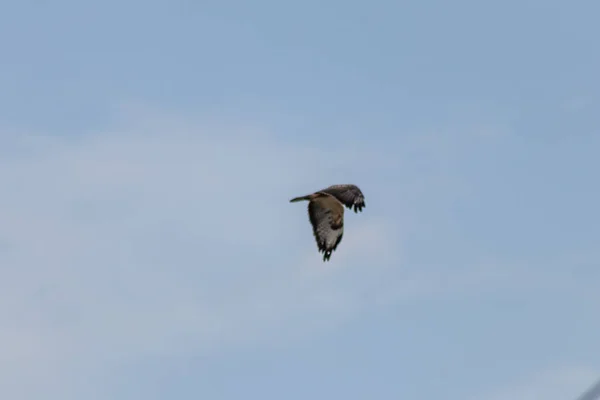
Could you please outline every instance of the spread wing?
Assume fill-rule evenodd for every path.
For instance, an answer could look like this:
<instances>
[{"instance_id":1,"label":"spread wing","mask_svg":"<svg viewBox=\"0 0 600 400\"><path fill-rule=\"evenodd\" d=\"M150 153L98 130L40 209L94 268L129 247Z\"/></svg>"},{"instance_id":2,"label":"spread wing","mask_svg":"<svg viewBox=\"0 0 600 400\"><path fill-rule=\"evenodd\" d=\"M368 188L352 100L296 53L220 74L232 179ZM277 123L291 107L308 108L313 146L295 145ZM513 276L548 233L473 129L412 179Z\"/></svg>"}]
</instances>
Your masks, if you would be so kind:
<instances>
[{"instance_id":1,"label":"spread wing","mask_svg":"<svg viewBox=\"0 0 600 400\"><path fill-rule=\"evenodd\" d=\"M325 195L312 199L308 205L308 212L310 221L313 228L313 232L319 251L323 253L323 261L329 260L331 254L337 247L342 240L343 232L343 224L344 208L342 204L333 197L329 195Z\"/></svg>"},{"instance_id":2,"label":"spread wing","mask_svg":"<svg viewBox=\"0 0 600 400\"><path fill-rule=\"evenodd\" d=\"M343 184L341 185L333 185L327 188L319 191L322 193L326 193L331 195L338 199L345 206L350 209L354 208L354 212L362 211L362 208L366 206L364 196L360 189L356 185L350 184Z\"/></svg>"}]
</instances>

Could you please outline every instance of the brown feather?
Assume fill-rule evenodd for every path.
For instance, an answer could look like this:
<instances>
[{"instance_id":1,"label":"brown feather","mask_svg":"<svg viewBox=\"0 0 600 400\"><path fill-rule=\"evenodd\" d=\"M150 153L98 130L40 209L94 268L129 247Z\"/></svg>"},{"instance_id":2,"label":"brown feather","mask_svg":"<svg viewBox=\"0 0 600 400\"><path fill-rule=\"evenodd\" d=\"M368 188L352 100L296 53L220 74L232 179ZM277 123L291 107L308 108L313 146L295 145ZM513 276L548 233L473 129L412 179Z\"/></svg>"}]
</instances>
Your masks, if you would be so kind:
<instances>
[{"instance_id":1,"label":"brown feather","mask_svg":"<svg viewBox=\"0 0 600 400\"><path fill-rule=\"evenodd\" d=\"M351 184L342 184L338 185L333 185L318 192L330 194L336 198L345 206L350 209L353 208L355 213L362 210L366 206L364 196L362 192L358 186Z\"/></svg>"},{"instance_id":2,"label":"brown feather","mask_svg":"<svg viewBox=\"0 0 600 400\"><path fill-rule=\"evenodd\" d=\"M313 234L317 244L319 252L323 254L323 261L327 261L330 259L332 252L336 250L342 239L344 229L344 217L345 207L350 209L354 208L354 212L361 211L365 206L364 197L360 189L356 185L347 184L343 185L333 185L327 188L308 195L293 198L289 202L295 202L309 200L308 209L309 219L313 230Z\"/></svg>"},{"instance_id":3,"label":"brown feather","mask_svg":"<svg viewBox=\"0 0 600 400\"><path fill-rule=\"evenodd\" d=\"M339 201L332 196L324 193L317 192L312 197L309 203L308 208L309 217L313 230L313 234L317 243L319 252L323 252L323 260L326 261L330 259L332 253L337 247L341 241L343 235L344 215L344 207Z\"/></svg>"}]
</instances>

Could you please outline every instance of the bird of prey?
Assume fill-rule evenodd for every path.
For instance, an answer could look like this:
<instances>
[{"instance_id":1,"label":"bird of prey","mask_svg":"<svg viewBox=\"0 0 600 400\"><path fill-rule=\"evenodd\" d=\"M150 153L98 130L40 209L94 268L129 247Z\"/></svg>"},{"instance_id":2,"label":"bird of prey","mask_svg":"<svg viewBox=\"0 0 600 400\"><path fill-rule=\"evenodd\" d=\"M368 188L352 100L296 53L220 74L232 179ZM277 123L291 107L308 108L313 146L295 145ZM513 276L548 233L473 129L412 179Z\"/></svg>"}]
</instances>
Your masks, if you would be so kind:
<instances>
[{"instance_id":1,"label":"bird of prey","mask_svg":"<svg viewBox=\"0 0 600 400\"><path fill-rule=\"evenodd\" d=\"M305 200L309 201L308 206L308 211L309 219L313 229L313 234L317 243L319 252L323 254L323 261L328 261L342 239L344 222L344 206L350 209L354 209L355 214L365 206L365 200L362 192L356 185L350 184L342 184L340 185L333 185L311 194L294 198L290 200L291 203Z\"/></svg>"}]
</instances>

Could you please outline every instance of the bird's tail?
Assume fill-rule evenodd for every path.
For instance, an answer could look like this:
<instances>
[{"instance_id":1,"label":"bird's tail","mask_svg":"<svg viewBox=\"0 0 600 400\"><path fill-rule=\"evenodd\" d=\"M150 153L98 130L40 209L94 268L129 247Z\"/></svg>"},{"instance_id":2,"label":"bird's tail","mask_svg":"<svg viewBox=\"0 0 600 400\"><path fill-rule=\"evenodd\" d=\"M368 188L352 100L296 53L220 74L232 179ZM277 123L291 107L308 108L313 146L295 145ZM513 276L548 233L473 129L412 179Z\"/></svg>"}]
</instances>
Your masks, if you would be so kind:
<instances>
[{"instance_id":1,"label":"bird's tail","mask_svg":"<svg viewBox=\"0 0 600 400\"><path fill-rule=\"evenodd\" d=\"M310 199L310 195L308 195L304 196L296 197L290 200L290 203L299 202L299 201L308 200Z\"/></svg>"}]
</instances>

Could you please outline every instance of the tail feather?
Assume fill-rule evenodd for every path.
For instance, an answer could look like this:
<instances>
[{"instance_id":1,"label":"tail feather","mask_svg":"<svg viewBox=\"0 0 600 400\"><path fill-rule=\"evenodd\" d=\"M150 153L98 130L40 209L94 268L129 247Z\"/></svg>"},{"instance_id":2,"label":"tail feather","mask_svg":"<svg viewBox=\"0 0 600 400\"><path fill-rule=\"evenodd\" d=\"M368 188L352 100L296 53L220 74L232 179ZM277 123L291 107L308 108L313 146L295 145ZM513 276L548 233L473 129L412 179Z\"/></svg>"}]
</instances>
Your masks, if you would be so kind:
<instances>
[{"instance_id":1,"label":"tail feather","mask_svg":"<svg viewBox=\"0 0 600 400\"><path fill-rule=\"evenodd\" d=\"M296 197L290 200L290 203L299 202L299 201L308 200L311 198L309 197L311 196L308 195L304 196Z\"/></svg>"}]
</instances>

